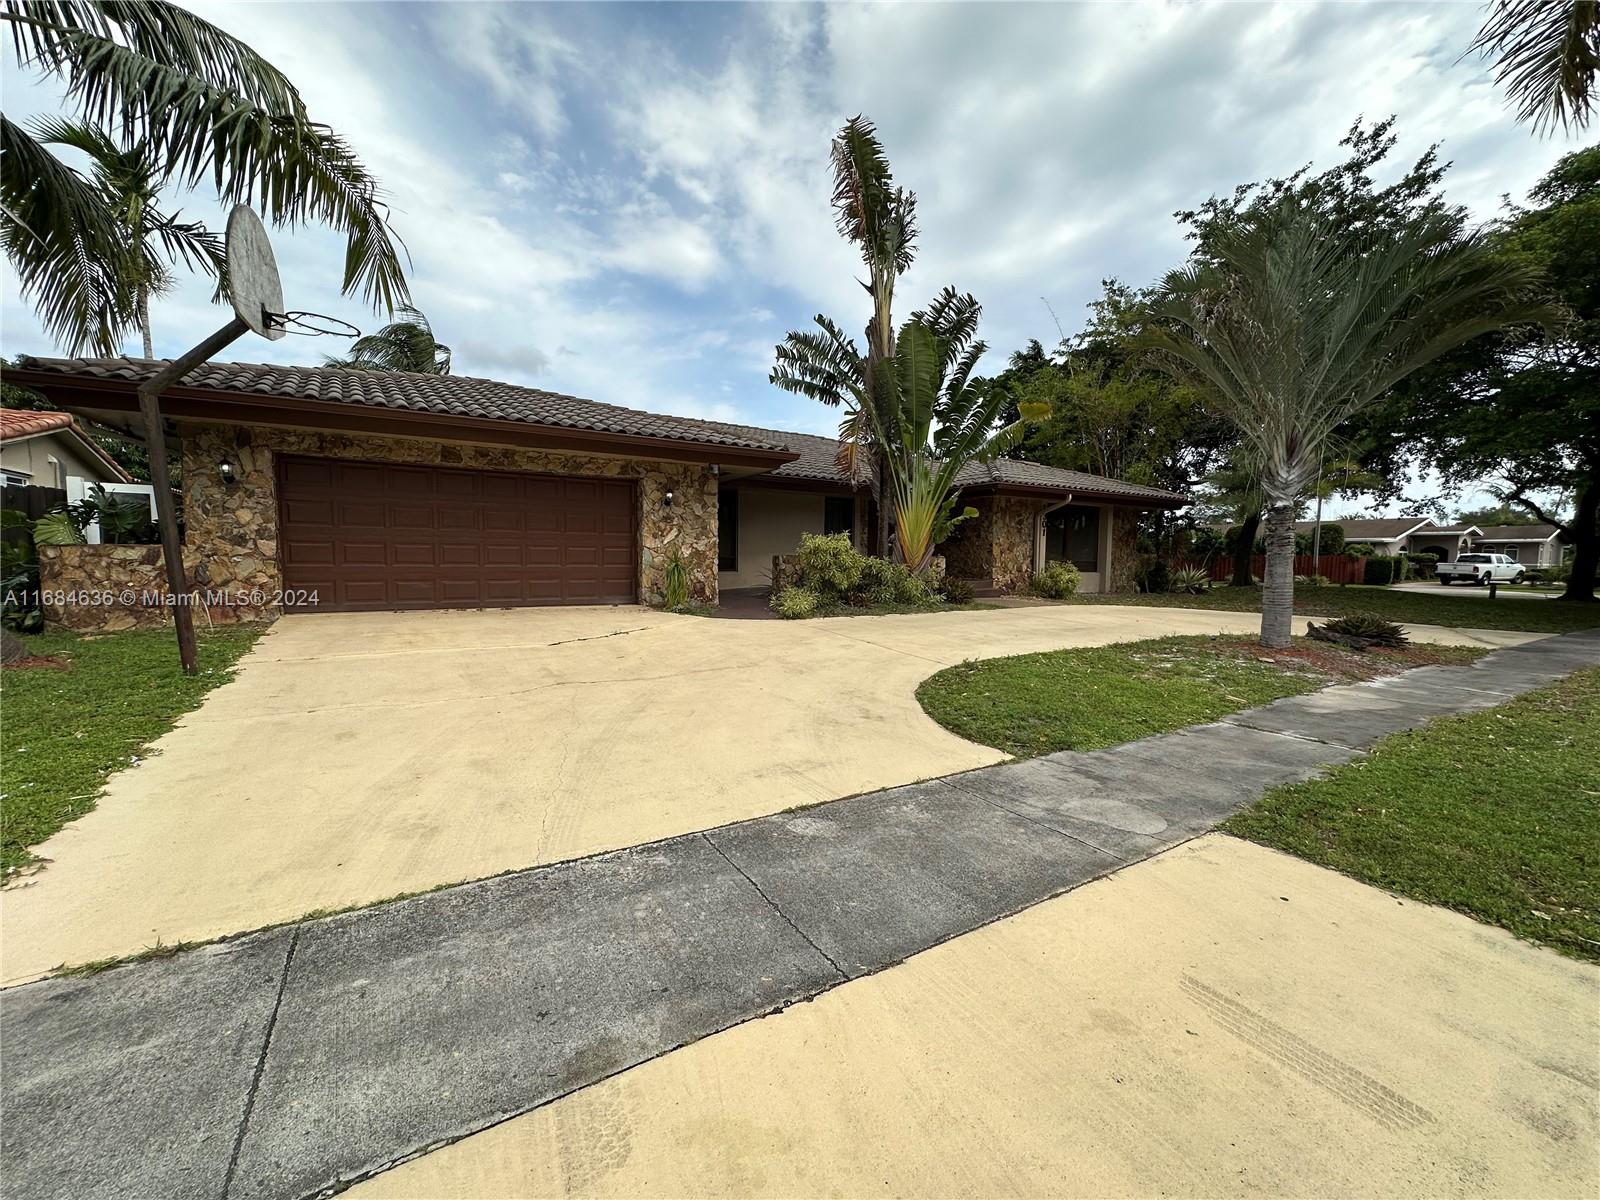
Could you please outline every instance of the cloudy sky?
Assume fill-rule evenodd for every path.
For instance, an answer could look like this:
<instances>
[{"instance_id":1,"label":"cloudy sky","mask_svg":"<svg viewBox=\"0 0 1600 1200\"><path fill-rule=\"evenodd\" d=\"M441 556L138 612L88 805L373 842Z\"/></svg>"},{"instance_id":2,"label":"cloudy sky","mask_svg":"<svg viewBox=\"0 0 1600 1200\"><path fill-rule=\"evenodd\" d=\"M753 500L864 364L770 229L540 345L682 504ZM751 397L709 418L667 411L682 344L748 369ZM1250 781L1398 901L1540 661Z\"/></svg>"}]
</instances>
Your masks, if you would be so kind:
<instances>
[{"instance_id":1,"label":"cloudy sky","mask_svg":"<svg viewBox=\"0 0 1600 1200\"><path fill-rule=\"evenodd\" d=\"M191 5L268 56L297 82L314 116L343 132L382 181L413 262L413 297L455 353L456 372L512 380L619 404L830 433L835 415L767 384L774 342L823 311L855 330L866 319L857 262L832 229L827 152L831 132L858 111L876 120L899 181L917 191L922 233L918 263L900 284L901 316L948 282L980 297L993 368L1028 339L1058 340L1047 302L1070 334L1105 276L1144 284L1181 259L1185 245L1171 213L1246 181L1340 158L1338 141L1354 119L1399 114L1400 160L1441 141L1452 197L1488 219L1506 192L1519 197L1570 144L1517 127L1479 60L1461 58L1483 15L1478 3L1166 3L1139 4L703 5L406 3L208 3ZM382 321L338 294L342 238L304 227L274 234L288 306L337 314L369 330ZM194 281L160 301L154 313L157 354L179 352L222 323L204 282ZM6 273L2 297L4 354L54 352ZM289 338L238 343L228 358L317 363L339 343ZM6 62L6 112L14 118L59 107L59 90ZM213 217L217 207L194 195L185 211Z\"/></svg>"}]
</instances>

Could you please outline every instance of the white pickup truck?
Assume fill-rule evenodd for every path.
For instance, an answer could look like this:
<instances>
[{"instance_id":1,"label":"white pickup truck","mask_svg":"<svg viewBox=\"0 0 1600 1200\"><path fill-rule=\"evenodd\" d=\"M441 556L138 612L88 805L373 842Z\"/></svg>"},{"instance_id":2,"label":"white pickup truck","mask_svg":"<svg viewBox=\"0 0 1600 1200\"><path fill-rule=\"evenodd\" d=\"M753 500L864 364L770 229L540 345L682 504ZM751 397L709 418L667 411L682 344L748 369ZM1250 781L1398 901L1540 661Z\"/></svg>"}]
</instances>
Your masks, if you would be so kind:
<instances>
[{"instance_id":1,"label":"white pickup truck","mask_svg":"<svg viewBox=\"0 0 1600 1200\"><path fill-rule=\"evenodd\" d=\"M1441 586L1460 581L1475 584L1487 584L1491 582L1522 582L1525 570L1524 566L1508 556L1495 553L1463 553L1455 562L1439 562L1434 569Z\"/></svg>"}]
</instances>

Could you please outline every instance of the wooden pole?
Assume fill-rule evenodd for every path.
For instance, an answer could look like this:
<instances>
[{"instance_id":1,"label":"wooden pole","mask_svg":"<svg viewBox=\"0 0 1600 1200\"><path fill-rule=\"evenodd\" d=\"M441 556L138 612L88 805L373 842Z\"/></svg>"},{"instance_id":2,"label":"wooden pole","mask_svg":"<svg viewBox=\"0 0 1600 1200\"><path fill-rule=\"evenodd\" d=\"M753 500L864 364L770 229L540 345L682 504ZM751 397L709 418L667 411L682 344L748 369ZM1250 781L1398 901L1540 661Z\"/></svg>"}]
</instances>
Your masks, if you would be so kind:
<instances>
[{"instance_id":1,"label":"wooden pole","mask_svg":"<svg viewBox=\"0 0 1600 1200\"><path fill-rule=\"evenodd\" d=\"M159 400L162 393L188 373L247 332L249 328L243 320L236 318L185 354L173 360L138 388L139 407L144 421L148 454L160 533L183 673L192 676L197 673L196 644L190 607L185 598L187 584L172 495Z\"/></svg>"}]
</instances>

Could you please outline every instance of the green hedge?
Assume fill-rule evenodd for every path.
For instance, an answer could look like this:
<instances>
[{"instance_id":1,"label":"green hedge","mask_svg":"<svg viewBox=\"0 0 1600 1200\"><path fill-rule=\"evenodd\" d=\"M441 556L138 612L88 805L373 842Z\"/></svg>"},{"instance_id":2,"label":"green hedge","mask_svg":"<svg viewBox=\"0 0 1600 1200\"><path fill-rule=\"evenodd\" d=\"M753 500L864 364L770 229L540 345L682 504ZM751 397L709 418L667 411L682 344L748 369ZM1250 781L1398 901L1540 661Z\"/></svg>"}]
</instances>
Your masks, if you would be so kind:
<instances>
[{"instance_id":1,"label":"green hedge","mask_svg":"<svg viewBox=\"0 0 1600 1200\"><path fill-rule=\"evenodd\" d=\"M1405 560L1397 556L1375 554L1365 559L1365 572L1363 582L1368 585L1387 585L1405 579Z\"/></svg>"}]
</instances>

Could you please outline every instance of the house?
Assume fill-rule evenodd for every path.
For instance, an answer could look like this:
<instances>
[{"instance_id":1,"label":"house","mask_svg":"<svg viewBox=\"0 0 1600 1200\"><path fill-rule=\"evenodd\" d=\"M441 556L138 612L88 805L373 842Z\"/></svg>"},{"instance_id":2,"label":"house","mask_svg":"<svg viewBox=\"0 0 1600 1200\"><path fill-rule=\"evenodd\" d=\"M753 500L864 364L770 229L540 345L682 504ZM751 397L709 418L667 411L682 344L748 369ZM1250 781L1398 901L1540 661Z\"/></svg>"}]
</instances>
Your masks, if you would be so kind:
<instances>
[{"instance_id":1,"label":"house","mask_svg":"<svg viewBox=\"0 0 1600 1200\"><path fill-rule=\"evenodd\" d=\"M721 588L764 585L774 556L794 550L801 532L847 531L866 550L876 521L872 489L848 479L834 463L836 444L828 438L646 412L479 378L213 362L193 371L161 400L173 454L182 461L186 568L192 583L230 601L213 619L255 618L315 596L319 611L658 602L669 562L683 562L694 600L715 604ZM1019 587L1038 564L1068 557L1085 572L1085 591L1132 590L1137 513L1187 503L1180 494L1007 460L970 467L962 476L962 500L980 510L944 548L950 572L1003 588ZM6 375L71 410L139 436L136 387L164 364L148 360L25 358ZM160 584L159 554L146 553L127 571L144 577L108 580L93 547L54 548L41 565L46 587L67 590L98 571L97 584Z\"/></svg>"},{"instance_id":2,"label":"house","mask_svg":"<svg viewBox=\"0 0 1600 1200\"><path fill-rule=\"evenodd\" d=\"M1529 525L1485 527L1475 533L1472 546L1474 551L1504 554L1525 565L1543 567L1559 565L1564 559L1567 543L1565 534L1553 524L1533 524Z\"/></svg>"},{"instance_id":3,"label":"house","mask_svg":"<svg viewBox=\"0 0 1600 1200\"><path fill-rule=\"evenodd\" d=\"M90 483L131 483L133 479L77 423L68 412L7 409L0 409L0 476L5 486L36 486L67 491L69 478L77 478Z\"/></svg>"},{"instance_id":4,"label":"house","mask_svg":"<svg viewBox=\"0 0 1600 1200\"><path fill-rule=\"evenodd\" d=\"M1475 526L1440 525L1431 519L1415 517L1377 518L1325 518L1323 525L1336 524L1342 529L1346 543L1364 543L1372 546L1377 553L1386 555L1433 554L1441 561L1454 561L1458 554L1470 548L1470 538L1478 532ZM1296 533L1311 534L1315 526L1314 521L1300 521L1295 524Z\"/></svg>"}]
</instances>

